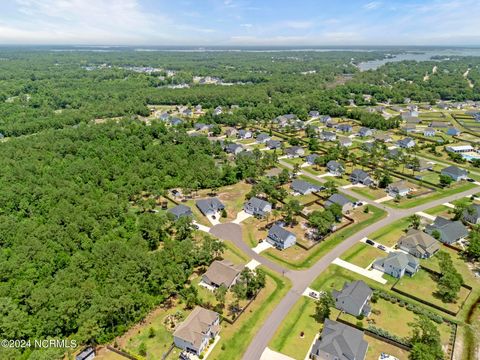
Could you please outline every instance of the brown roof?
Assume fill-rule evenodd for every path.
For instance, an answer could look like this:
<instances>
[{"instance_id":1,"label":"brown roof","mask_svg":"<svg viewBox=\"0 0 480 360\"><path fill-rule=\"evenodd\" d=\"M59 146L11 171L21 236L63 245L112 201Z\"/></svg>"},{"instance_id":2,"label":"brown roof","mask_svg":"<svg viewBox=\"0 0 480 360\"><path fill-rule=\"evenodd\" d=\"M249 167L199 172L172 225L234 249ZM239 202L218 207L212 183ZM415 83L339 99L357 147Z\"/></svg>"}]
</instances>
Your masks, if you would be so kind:
<instances>
[{"instance_id":1,"label":"brown roof","mask_svg":"<svg viewBox=\"0 0 480 360\"><path fill-rule=\"evenodd\" d=\"M242 270L244 265L235 265L227 260L221 260L223 261L214 260L210 266L203 276L208 278L209 281L214 284L220 286L223 284L227 287L231 286L235 279Z\"/></svg>"},{"instance_id":2,"label":"brown roof","mask_svg":"<svg viewBox=\"0 0 480 360\"><path fill-rule=\"evenodd\" d=\"M173 335L186 341L192 344L198 348L209 331L217 332L218 328L212 326L219 316L216 312L197 306L182 323L178 326Z\"/></svg>"}]
</instances>

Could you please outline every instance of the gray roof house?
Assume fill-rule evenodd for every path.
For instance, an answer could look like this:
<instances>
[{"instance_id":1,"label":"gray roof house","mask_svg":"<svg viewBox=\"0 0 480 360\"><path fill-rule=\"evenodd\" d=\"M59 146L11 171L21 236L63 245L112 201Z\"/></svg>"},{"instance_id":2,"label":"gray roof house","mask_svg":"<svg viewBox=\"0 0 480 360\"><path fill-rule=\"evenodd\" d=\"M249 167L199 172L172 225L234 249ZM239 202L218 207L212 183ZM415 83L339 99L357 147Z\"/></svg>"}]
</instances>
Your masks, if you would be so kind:
<instances>
[{"instance_id":1,"label":"gray roof house","mask_svg":"<svg viewBox=\"0 0 480 360\"><path fill-rule=\"evenodd\" d=\"M362 331L342 323L337 322L329 319L325 319L322 332L319 338L312 347L310 354L310 358L313 360L363 360L365 359L368 347L368 343L364 340Z\"/></svg>"},{"instance_id":2,"label":"gray roof house","mask_svg":"<svg viewBox=\"0 0 480 360\"><path fill-rule=\"evenodd\" d=\"M268 235L266 241L268 242L277 248L283 250L292 246L296 244L296 235L289 231L276 224L274 224L269 230Z\"/></svg>"},{"instance_id":3,"label":"gray roof house","mask_svg":"<svg viewBox=\"0 0 480 360\"><path fill-rule=\"evenodd\" d=\"M351 138L342 136L338 139L340 145L344 147L348 147L353 145L353 142Z\"/></svg>"},{"instance_id":4,"label":"gray roof house","mask_svg":"<svg viewBox=\"0 0 480 360\"><path fill-rule=\"evenodd\" d=\"M468 231L461 221L452 221L439 216L437 216L432 224L426 226L425 231L429 234L433 234L436 230L440 235L439 241L448 244L452 244L468 236Z\"/></svg>"},{"instance_id":5,"label":"gray roof house","mask_svg":"<svg viewBox=\"0 0 480 360\"><path fill-rule=\"evenodd\" d=\"M406 235L402 236L397 243L398 248L405 251L414 256L418 258L429 258L435 254L440 248L440 243L436 239L420 230L413 229L409 229Z\"/></svg>"},{"instance_id":6,"label":"gray roof house","mask_svg":"<svg viewBox=\"0 0 480 360\"><path fill-rule=\"evenodd\" d=\"M426 128L423 133L423 135L427 137L431 137L436 135L436 130L432 128Z\"/></svg>"},{"instance_id":7,"label":"gray roof house","mask_svg":"<svg viewBox=\"0 0 480 360\"><path fill-rule=\"evenodd\" d=\"M454 180L457 181L462 180L466 180L468 176L468 171L457 167L455 166L450 166L441 170L441 175L446 175L450 177Z\"/></svg>"},{"instance_id":8,"label":"gray roof house","mask_svg":"<svg viewBox=\"0 0 480 360\"><path fill-rule=\"evenodd\" d=\"M171 119L170 118L169 122L171 126L177 126L183 124L184 121L181 119L177 117L175 117Z\"/></svg>"},{"instance_id":9,"label":"gray roof house","mask_svg":"<svg viewBox=\"0 0 480 360\"><path fill-rule=\"evenodd\" d=\"M373 291L363 281L359 280L360 281L353 281L349 283L345 283L341 291L333 290L332 295L335 302L335 306L337 309L357 317L360 315L369 316L371 309L368 302L373 294Z\"/></svg>"},{"instance_id":10,"label":"gray roof house","mask_svg":"<svg viewBox=\"0 0 480 360\"><path fill-rule=\"evenodd\" d=\"M206 216L210 215L214 215L218 212L224 209L225 207L220 201L218 198L208 198L206 199L201 199L196 201L196 205L198 209L202 212L202 214Z\"/></svg>"},{"instance_id":11,"label":"gray roof house","mask_svg":"<svg viewBox=\"0 0 480 360\"><path fill-rule=\"evenodd\" d=\"M272 204L267 201L260 199L256 197L251 197L244 205L244 211L249 214L260 217L263 217L268 213L272 211Z\"/></svg>"},{"instance_id":12,"label":"gray roof house","mask_svg":"<svg viewBox=\"0 0 480 360\"><path fill-rule=\"evenodd\" d=\"M293 146L286 149L285 150L286 155L290 157L299 157L304 155L305 154L305 150L302 147L298 146Z\"/></svg>"},{"instance_id":13,"label":"gray roof house","mask_svg":"<svg viewBox=\"0 0 480 360\"><path fill-rule=\"evenodd\" d=\"M193 216L192 210L188 206L181 204L179 204L172 208L167 211L169 213L173 215L177 220L182 217L191 216L189 217Z\"/></svg>"},{"instance_id":14,"label":"gray roof house","mask_svg":"<svg viewBox=\"0 0 480 360\"><path fill-rule=\"evenodd\" d=\"M372 185L374 182L373 180L368 173L360 169L354 169L351 174L350 177L350 181L354 184L362 184L368 186Z\"/></svg>"},{"instance_id":15,"label":"gray roof house","mask_svg":"<svg viewBox=\"0 0 480 360\"><path fill-rule=\"evenodd\" d=\"M361 127L358 132L358 136L363 137L372 136L373 134L373 133L372 129L364 127Z\"/></svg>"},{"instance_id":16,"label":"gray roof house","mask_svg":"<svg viewBox=\"0 0 480 360\"><path fill-rule=\"evenodd\" d=\"M373 268L379 270L396 278L401 278L406 274L412 277L419 269L419 261L413 256L409 254L405 254L404 252L390 252L387 257L381 258L374 261L372 265Z\"/></svg>"},{"instance_id":17,"label":"gray roof house","mask_svg":"<svg viewBox=\"0 0 480 360\"><path fill-rule=\"evenodd\" d=\"M281 148L281 141L277 140L269 140L266 142L266 146L270 149L277 149Z\"/></svg>"},{"instance_id":18,"label":"gray roof house","mask_svg":"<svg viewBox=\"0 0 480 360\"><path fill-rule=\"evenodd\" d=\"M463 219L468 222L475 225L480 223L480 205L474 204L473 204L466 209L463 214Z\"/></svg>"},{"instance_id":19,"label":"gray roof house","mask_svg":"<svg viewBox=\"0 0 480 360\"><path fill-rule=\"evenodd\" d=\"M345 170L342 164L334 160L330 160L326 165L327 168L330 173L336 176L341 176L345 171Z\"/></svg>"},{"instance_id":20,"label":"gray roof house","mask_svg":"<svg viewBox=\"0 0 480 360\"><path fill-rule=\"evenodd\" d=\"M459 130L454 127L451 127L447 129L447 135L456 136L460 135L460 130Z\"/></svg>"},{"instance_id":21,"label":"gray roof house","mask_svg":"<svg viewBox=\"0 0 480 360\"><path fill-rule=\"evenodd\" d=\"M389 184L387 188L388 195L389 195L395 198L395 197L399 196L401 197L405 196L409 194L411 190L407 182L403 180L399 180L399 181Z\"/></svg>"},{"instance_id":22,"label":"gray roof house","mask_svg":"<svg viewBox=\"0 0 480 360\"><path fill-rule=\"evenodd\" d=\"M317 154L309 154L311 155L307 155L305 159L308 164L314 165L315 163L315 159L319 158L320 156Z\"/></svg>"},{"instance_id":23,"label":"gray roof house","mask_svg":"<svg viewBox=\"0 0 480 360\"><path fill-rule=\"evenodd\" d=\"M95 358L96 352L95 348L93 347L86 347L86 348L82 350L79 354L76 355L75 360L92 360Z\"/></svg>"},{"instance_id":24,"label":"gray roof house","mask_svg":"<svg viewBox=\"0 0 480 360\"><path fill-rule=\"evenodd\" d=\"M232 136L236 136L238 132L238 130L232 127L231 127L225 130L225 132L226 136L228 137Z\"/></svg>"},{"instance_id":25,"label":"gray roof house","mask_svg":"<svg viewBox=\"0 0 480 360\"><path fill-rule=\"evenodd\" d=\"M247 130L242 129L238 131L237 136L239 138L243 139L247 139L252 138L252 132L248 130Z\"/></svg>"},{"instance_id":26,"label":"gray roof house","mask_svg":"<svg viewBox=\"0 0 480 360\"><path fill-rule=\"evenodd\" d=\"M320 115L318 111L310 111L308 115L310 117L308 118L314 119L318 118Z\"/></svg>"},{"instance_id":27,"label":"gray roof house","mask_svg":"<svg viewBox=\"0 0 480 360\"><path fill-rule=\"evenodd\" d=\"M325 205L327 208L334 204L336 204L340 206L342 210L343 213L347 213L353 209L353 202L347 198L343 195L338 193L335 193L330 196L325 203Z\"/></svg>"},{"instance_id":28,"label":"gray roof house","mask_svg":"<svg viewBox=\"0 0 480 360\"><path fill-rule=\"evenodd\" d=\"M412 138L408 137L397 141L397 145L402 148L411 148L415 146L415 142Z\"/></svg>"},{"instance_id":29,"label":"gray roof house","mask_svg":"<svg viewBox=\"0 0 480 360\"><path fill-rule=\"evenodd\" d=\"M337 127L338 130L343 132L347 132L348 133L352 131L352 126L349 124L339 124Z\"/></svg>"},{"instance_id":30,"label":"gray roof house","mask_svg":"<svg viewBox=\"0 0 480 360\"><path fill-rule=\"evenodd\" d=\"M209 126L207 124L203 123L195 123L194 125L194 129L197 131L204 131L209 130Z\"/></svg>"},{"instance_id":31,"label":"gray roof house","mask_svg":"<svg viewBox=\"0 0 480 360\"><path fill-rule=\"evenodd\" d=\"M256 140L257 143L265 143L272 138L266 133L261 133L257 135Z\"/></svg>"},{"instance_id":32,"label":"gray roof house","mask_svg":"<svg viewBox=\"0 0 480 360\"><path fill-rule=\"evenodd\" d=\"M320 122L325 123L325 124L333 120L332 119L329 115L324 115L320 117Z\"/></svg>"},{"instance_id":33,"label":"gray roof house","mask_svg":"<svg viewBox=\"0 0 480 360\"><path fill-rule=\"evenodd\" d=\"M183 350L196 355L200 355L208 346L210 339L215 339L221 328L219 324L220 319L219 314L213 311L197 306L181 324L177 328L173 334L174 340L174 344L179 348Z\"/></svg>"},{"instance_id":34,"label":"gray roof house","mask_svg":"<svg viewBox=\"0 0 480 360\"><path fill-rule=\"evenodd\" d=\"M291 184L291 188L294 192L302 195L306 195L321 190L321 187L318 186L311 183L310 182L298 179L295 179Z\"/></svg>"},{"instance_id":35,"label":"gray roof house","mask_svg":"<svg viewBox=\"0 0 480 360\"><path fill-rule=\"evenodd\" d=\"M320 138L326 141L335 141L336 139L336 134L334 132L328 131L322 131L320 135Z\"/></svg>"},{"instance_id":36,"label":"gray roof house","mask_svg":"<svg viewBox=\"0 0 480 360\"><path fill-rule=\"evenodd\" d=\"M235 284L240 274L244 267L243 265L236 265L227 260L214 260L211 264L207 270L202 276L202 281L207 284L214 287L219 287L223 285L228 288Z\"/></svg>"},{"instance_id":37,"label":"gray roof house","mask_svg":"<svg viewBox=\"0 0 480 360\"><path fill-rule=\"evenodd\" d=\"M234 143L230 143L225 146L225 152L236 155L243 151L244 149L244 147L242 145Z\"/></svg>"}]
</instances>

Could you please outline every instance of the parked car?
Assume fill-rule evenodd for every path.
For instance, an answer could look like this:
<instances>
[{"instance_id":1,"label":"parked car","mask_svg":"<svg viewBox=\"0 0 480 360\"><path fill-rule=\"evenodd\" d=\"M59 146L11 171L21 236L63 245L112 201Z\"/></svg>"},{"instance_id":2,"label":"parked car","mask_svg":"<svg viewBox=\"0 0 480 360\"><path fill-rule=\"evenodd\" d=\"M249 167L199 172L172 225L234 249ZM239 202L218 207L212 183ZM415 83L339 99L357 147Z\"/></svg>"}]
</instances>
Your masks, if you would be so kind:
<instances>
[{"instance_id":1,"label":"parked car","mask_svg":"<svg viewBox=\"0 0 480 360\"><path fill-rule=\"evenodd\" d=\"M370 245L374 246L375 245L374 241L373 241L369 239L368 238L365 242Z\"/></svg>"},{"instance_id":2,"label":"parked car","mask_svg":"<svg viewBox=\"0 0 480 360\"><path fill-rule=\"evenodd\" d=\"M315 299L318 299L319 298L318 293L312 291L312 292L309 293L309 296Z\"/></svg>"},{"instance_id":3,"label":"parked car","mask_svg":"<svg viewBox=\"0 0 480 360\"><path fill-rule=\"evenodd\" d=\"M382 245L378 245L378 249L383 250L381 251L386 251L386 247Z\"/></svg>"},{"instance_id":4,"label":"parked car","mask_svg":"<svg viewBox=\"0 0 480 360\"><path fill-rule=\"evenodd\" d=\"M192 225L193 228L198 230L199 228L199 226L195 224Z\"/></svg>"},{"instance_id":5,"label":"parked car","mask_svg":"<svg viewBox=\"0 0 480 360\"><path fill-rule=\"evenodd\" d=\"M470 182L475 182L475 180L471 178L467 178L467 181Z\"/></svg>"}]
</instances>

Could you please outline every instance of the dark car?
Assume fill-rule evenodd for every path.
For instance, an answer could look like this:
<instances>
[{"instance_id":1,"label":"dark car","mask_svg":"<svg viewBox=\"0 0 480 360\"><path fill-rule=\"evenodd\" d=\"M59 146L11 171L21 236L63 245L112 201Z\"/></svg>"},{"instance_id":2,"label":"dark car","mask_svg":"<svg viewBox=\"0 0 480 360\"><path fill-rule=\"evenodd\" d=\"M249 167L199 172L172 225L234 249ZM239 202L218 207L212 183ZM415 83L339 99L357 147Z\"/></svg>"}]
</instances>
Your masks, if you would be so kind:
<instances>
[{"instance_id":1,"label":"dark car","mask_svg":"<svg viewBox=\"0 0 480 360\"><path fill-rule=\"evenodd\" d=\"M194 224L191 226L195 229L199 229L199 226L195 224Z\"/></svg>"},{"instance_id":2,"label":"dark car","mask_svg":"<svg viewBox=\"0 0 480 360\"><path fill-rule=\"evenodd\" d=\"M471 178L467 178L467 181L470 182L475 182L475 180Z\"/></svg>"},{"instance_id":3,"label":"dark car","mask_svg":"<svg viewBox=\"0 0 480 360\"><path fill-rule=\"evenodd\" d=\"M375 245L374 241L373 241L369 239L368 238L365 242L370 245L374 246Z\"/></svg>"}]
</instances>

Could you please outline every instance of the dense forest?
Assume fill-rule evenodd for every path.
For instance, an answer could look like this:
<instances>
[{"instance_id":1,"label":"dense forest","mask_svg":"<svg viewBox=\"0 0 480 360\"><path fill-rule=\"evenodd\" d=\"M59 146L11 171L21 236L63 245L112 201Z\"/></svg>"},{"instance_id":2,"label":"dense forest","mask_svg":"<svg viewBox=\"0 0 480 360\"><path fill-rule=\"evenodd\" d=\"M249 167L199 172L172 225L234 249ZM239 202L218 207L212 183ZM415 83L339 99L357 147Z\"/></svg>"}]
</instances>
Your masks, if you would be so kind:
<instances>
[{"instance_id":1,"label":"dense forest","mask_svg":"<svg viewBox=\"0 0 480 360\"><path fill-rule=\"evenodd\" d=\"M149 212L146 205L172 188L195 189L212 189L248 178L256 178L276 162L276 155L254 151L251 156L240 156L234 161L229 161L220 144L201 136L190 136L185 132L191 123L172 129L155 120L148 126L137 118L151 114L147 105L201 105L208 111L201 121L231 124L271 120L278 115L292 113L305 120L310 109L334 116L348 115L366 126L386 129L399 126L397 117L387 121L381 115L347 107L351 98L359 106L384 101L403 102L405 97L421 101L480 99L480 58L463 58L416 63L393 63L372 71L360 72L355 63L384 57L384 52L333 51L329 52L193 52L189 53L117 51L92 52L3 49L0 58L0 133L7 137L1 141L0 185L0 338L31 338L68 337L91 343L109 341L171 295L180 293L194 268L208 263L217 255L215 241L210 238L196 238L189 223L174 222L164 214ZM59 355L48 352L0 349L0 359L52 359ZM212 76L235 84L227 86L194 84L193 76ZM240 105L237 111L214 117L210 110L218 106ZM92 119L119 117L118 121L92 125ZM189 88L174 89L167 86L187 83ZM364 95L373 96L367 102Z\"/></svg>"}]
</instances>

